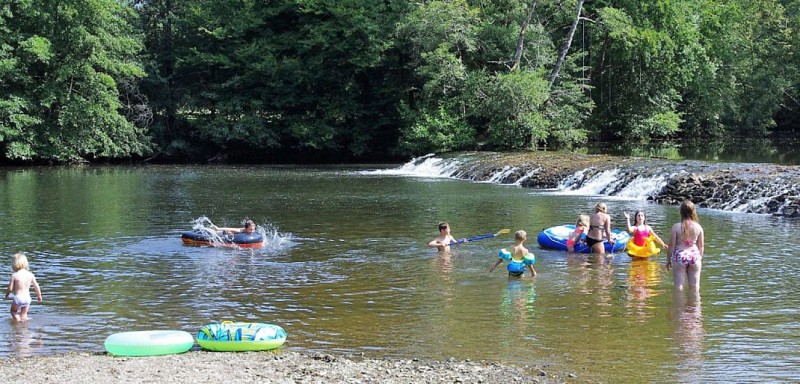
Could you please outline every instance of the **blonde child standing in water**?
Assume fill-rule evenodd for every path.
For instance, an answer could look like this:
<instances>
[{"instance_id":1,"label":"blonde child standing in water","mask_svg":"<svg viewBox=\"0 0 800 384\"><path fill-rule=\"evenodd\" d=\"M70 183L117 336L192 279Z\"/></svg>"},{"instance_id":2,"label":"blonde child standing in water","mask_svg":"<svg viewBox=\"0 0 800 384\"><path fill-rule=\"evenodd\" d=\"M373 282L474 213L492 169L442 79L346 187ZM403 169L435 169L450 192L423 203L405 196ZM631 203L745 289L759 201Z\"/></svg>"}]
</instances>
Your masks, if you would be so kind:
<instances>
[{"instance_id":1,"label":"blonde child standing in water","mask_svg":"<svg viewBox=\"0 0 800 384\"><path fill-rule=\"evenodd\" d=\"M498 255L498 259L490 268L490 272L493 272L499 264L505 260L509 262L507 268L509 276L520 277L524 274L526 266L534 278L538 274L533 267L535 260L535 256L523 245L527 238L527 234L525 230L520 230L515 233L515 245L507 248L501 249Z\"/></svg>"},{"instance_id":2,"label":"blonde child standing in water","mask_svg":"<svg viewBox=\"0 0 800 384\"><path fill-rule=\"evenodd\" d=\"M589 215L580 214L578 218L575 225L575 229L566 241L567 249L569 253L574 253L575 249L575 245L580 241L581 237L584 232L589 226Z\"/></svg>"},{"instance_id":3,"label":"blonde child standing in water","mask_svg":"<svg viewBox=\"0 0 800 384\"><path fill-rule=\"evenodd\" d=\"M42 297L39 285L35 277L29 270L28 260L23 253L16 253L14 257L12 265L14 271L5 293L5 299L9 299L9 295L13 293L12 303L10 311L13 318L17 321L25 321L29 320L27 315L32 299L30 293L30 288L32 285L37 295L38 302L42 303Z\"/></svg>"}]
</instances>

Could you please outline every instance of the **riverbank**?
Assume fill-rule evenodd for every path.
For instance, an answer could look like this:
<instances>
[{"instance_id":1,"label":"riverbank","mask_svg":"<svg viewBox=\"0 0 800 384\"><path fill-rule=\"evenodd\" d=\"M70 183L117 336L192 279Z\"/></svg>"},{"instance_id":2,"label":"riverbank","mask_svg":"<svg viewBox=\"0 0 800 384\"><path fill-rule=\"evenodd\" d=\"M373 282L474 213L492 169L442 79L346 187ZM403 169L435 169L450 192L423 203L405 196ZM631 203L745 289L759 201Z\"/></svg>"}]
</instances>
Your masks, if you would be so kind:
<instances>
[{"instance_id":1,"label":"riverbank","mask_svg":"<svg viewBox=\"0 0 800 384\"><path fill-rule=\"evenodd\" d=\"M319 354L309 355L293 352L220 353L197 350L182 354L144 357L116 357L101 353L78 353L0 360L0 375L5 383L81 383L100 384L133 383L325 383L561 383L578 379L575 374L549 371L543 366L515 367L492 362L459 361L452 359L445 361L366 359Z\"/></svg>"}]
</instances>

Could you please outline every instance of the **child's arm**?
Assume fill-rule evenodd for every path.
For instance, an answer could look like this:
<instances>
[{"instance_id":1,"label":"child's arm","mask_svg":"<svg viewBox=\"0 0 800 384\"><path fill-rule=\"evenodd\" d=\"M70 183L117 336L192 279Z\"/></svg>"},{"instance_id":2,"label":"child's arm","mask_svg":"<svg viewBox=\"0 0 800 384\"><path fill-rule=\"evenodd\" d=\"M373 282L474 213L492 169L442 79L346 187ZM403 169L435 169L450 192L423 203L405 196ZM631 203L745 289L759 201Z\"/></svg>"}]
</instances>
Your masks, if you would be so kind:
<instances>
[{"instance_id":1,"label":"child's arm","mask_svg":"<svg viewBox=\"0 0 800 384\"><path fill-rule=\"evenodd\" d=\"M662 247L662 248L669 249L669 248L657 234L653 231L651 227L648 226L649 234L651 236L653 236Z\"/></svg>"},{"instance_id":2,"label":"child's arm","mask_svg":"<svg viewBox=\"0 0 800 384\"><path fill-rule=\"evenodd\" d=\"M438 237L428 243L428 247L433 248L438 248L439 251L444 251L448 243L445 243L442 239L441 241Z\"/></svg>"},{"instance_id":3,"label":"child's arm","mask_svg":"<svg viewBox=\"0 0 800 384\"><path fill-rule=\"evenodd\" d=\"M532 277L536 277L537 275L537 273L532 265L530 265L528 266L531 273Z\"/></svg>"},{"instance_id":4,"label":"child's arm","mask_svg":"<svg viewBox=\"0 0 800 384\"><path fill-rule=\"evenodd\" d=\"M701 257L704 256L704 230L698 225L696 225L696 227L700 227L700 232L697 239L696 243L698 248L700 252Z\"/></svg>"},{"instance_id":5,"label":"child's arm","mask_svg":"<svg viewBox=\"0 0 800 384\"><path fill-rule=\"evenodd\" d=\"M32 280L32 285L37 295L38 302L42 302L42 297L40 287L35 277L35 275Z\"/></svg>"},{"instance_id":6,"label":"child's arm","mask_svg":"<svg viewBox=\"0 0 800 384\"><path fill-rule=\"evenodd\" d=\"M6 287L4 299L8 299L11 292L12 292L14 283L13 274L12 276L7 287Z\"/></svg>"},{"instance_id":7,"label":"child's arm","mask_svg":"<svg viewBox=\"0 0 800 384\"><path fill-rule=\"evenodd\" d=\"M613 244L615 241L612 236L611 227L611 221L610 216L607 221L605 223L605 230L608 241L608 242Z\"/></svg>"},{"instance_id":8,"label":"child's arm","mask_svg":"<svg viewBox=\"0 0 800 384\"><path fill-rule=\"evenodd\" d=\"M635 227L631 226L630 219L630 215L626 212L624 212L624 215L626 219L626 221L627 227L626 225L627 231L631 234L633 234L635 230Z\"/></svg>"},{"instance_id":9,"label":"child's arm","mask_svg":"<svg viewBox=\"0 0 800 384\"><path fill-rule=\"evenodd\" d=\"M503 262L503 259L499 258L498 258L496 262L490 267L490 273L494 271L499 264Z\"/></svg>"},{"instance_id":10,"label":"child's arm","mask_svg":"<svg viewBox=\"0 0 800 384\"><path fill-rule=\"evenodd\" d=\"M669 244L668 249L675 249L675 247L677 240L677 234L674 225L670 233L670 240ZM669 270L671 266L671 256L669 252L667 252L667 254L666 269Z\"/></svg>"}]
</instances>

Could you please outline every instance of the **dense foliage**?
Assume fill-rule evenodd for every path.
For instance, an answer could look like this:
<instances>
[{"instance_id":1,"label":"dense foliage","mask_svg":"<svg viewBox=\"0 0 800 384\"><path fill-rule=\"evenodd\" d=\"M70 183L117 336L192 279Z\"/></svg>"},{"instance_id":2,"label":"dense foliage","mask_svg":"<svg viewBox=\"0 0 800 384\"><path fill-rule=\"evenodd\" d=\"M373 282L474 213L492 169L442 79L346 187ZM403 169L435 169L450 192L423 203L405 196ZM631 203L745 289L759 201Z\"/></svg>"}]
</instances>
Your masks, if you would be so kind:
<instances>
[{"instance_id":1,"label":"dense foliage","mask_svg":"<svg viewBox=\"0 0 800 384\"><path fill-rule=\"evenodd\" d=\"M347 161L382 160L436 151L580 146L590 140L623 139L633 141L797 132L800 112L800 0L613 0L459 0L435 1L350 0L8 0L0 3L0 150L6 160L71 162L153 157L168 160L228 159L235 161Z\"/></svg>"},{"instance_id":2,"label":"dense foliage","mask_svg":"<svg viewBox=\"0 0 800 384\"><path fill-rule=\"evenodd\" d=\"M145 130L150 117L141 106L145 99L136 90L136 79L146 75L138 63L141 43L130 22L136 18L131 8L113 1L55 0L12 0L0 4L0 147L5 158L27 160L32 159L71 162L89 159L125 157L144 154L151 149Z\"/></svg>"}]
</instances>

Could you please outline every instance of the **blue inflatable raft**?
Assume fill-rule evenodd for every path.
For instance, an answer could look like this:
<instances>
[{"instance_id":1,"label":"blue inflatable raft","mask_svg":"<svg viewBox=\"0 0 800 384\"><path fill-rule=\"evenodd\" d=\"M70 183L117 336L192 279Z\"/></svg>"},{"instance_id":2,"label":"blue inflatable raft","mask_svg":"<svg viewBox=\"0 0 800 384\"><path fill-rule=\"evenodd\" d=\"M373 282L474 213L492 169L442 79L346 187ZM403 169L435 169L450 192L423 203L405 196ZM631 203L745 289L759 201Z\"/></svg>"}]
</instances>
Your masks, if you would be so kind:
<instances>
[{"instance_id":1,"label":"blue inflatable raft","mask_svg":"<svg viewBox=\"0 0 800 384\"><path fill-rule=\"evenodd\" d=\"M567 247L566 243L568 238L575 229L575 225L561 225L545 229L537 236L537 241L541 248L546 248L567 251ZM616 253L624 251L630 236L627 232L617 229L612 229L612 237L615 241L613 246L606 240L604 240L605 249L607 253ZM586 236L585 231L581 236L581 241L575 245L575 252L582 253L591 253L591 248L586 245L585 240Z\"/></svg>"},{"instance_id":2,"label":"blue inflatable raft","mask_svg":"<svg viewBox=\"0 0 800 384\"><path fill-rule=\"evenodd\" d=\"M215 236L206 232L196 231L188 231L182 233L181 237L183 245L196 245L231 247L246 248L261 248L264 244L263 236L259 232L249 233L239 233L231 235L218 234Z\"/></svg>"}]
</instances>

